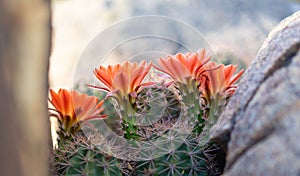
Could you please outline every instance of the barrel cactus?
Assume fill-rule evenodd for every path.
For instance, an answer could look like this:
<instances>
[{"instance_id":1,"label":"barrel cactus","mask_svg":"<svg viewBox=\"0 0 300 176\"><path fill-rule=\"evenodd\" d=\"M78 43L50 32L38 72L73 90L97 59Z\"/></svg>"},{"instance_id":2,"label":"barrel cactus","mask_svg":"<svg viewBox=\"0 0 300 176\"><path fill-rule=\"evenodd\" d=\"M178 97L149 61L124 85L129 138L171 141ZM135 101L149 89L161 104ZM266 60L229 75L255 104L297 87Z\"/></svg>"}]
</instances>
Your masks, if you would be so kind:
<instances>
[{"instance_id":1,"label":"barrel cactus","mask_svg":"<svg viewBox=\"0 0 300 176\"><path fill-rule=\"evenodd\" d=\"M106 154L101 151L96 147L94 147L89 143L87 139L81 136L77 136L71 141L66 141L57 148L54 152L54 156L55 164L57 172L56 175L81 175L85 176L96 175L109 175L113 176L121 175L120 166L120 161L117 159Z\"/></svg>"},{"instance_id":2,"label":"barrel cactus","mask_svg":"<svg viewBox=\"0 0 300 176\"><path fill-rule=\"evenodd\" d=\"M209 131L216 122L228 100L233 94L236 88L235 83L242 74L243 70L234 75L237 67L232 65L227 66L210 61L210 56L203 49L195 53L179 54L158 59L157 65L143 61L139 64L128 62L106 67L101 66L93 71L95 75L104 86L88 85L97 90L96 94L88 96L79 96L74 93L65 100L66 96L59 96L52 92L52 98L50 102L54 105L57 118L63 122L67 119L73 119L72 123L68 123L60 128L60 139L58 147L54 152L54 159L58 174L65 175L162 175L178 176L209 175L221 175L225 162L225 152L209 138ZM152 66L167 78L160 82L151 80L143 82ZM74 104L69 106L67 103Z\"/></svg>"}]
</instances>

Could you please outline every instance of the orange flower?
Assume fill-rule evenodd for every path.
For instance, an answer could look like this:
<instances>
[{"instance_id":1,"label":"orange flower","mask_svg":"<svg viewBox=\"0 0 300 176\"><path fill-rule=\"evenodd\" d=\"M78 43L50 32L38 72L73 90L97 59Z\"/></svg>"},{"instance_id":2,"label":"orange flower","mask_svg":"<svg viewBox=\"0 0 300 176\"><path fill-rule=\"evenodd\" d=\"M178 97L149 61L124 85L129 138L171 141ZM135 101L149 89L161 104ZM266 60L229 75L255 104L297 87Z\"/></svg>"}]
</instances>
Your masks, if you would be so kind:
<instances>
[{"instance_id":1,"label":"orange flower","mask_svg":"<svg viewBox=\"0 0 300 176\"><path fill-rule=\"evenodd\" d=\"M50 89L51 99L49 99L50 103L54 106L55 110L60 114L56 115L64 131L68 134L70 134L72 127L73 127L77 128L79 123L92 119L99 118L103 118L107 116L99 114L104 110L100 107L102 106L104 102L103 100L98 103L98 98L93 96L89 96L85 94L80 94L76 91L70 91L70 92L64 89L60 89L57 93Z\"/></svg>"},{"instance_id":2,"label":"orange flower","mask_svg":"<svg viewBox=\"0 0 300 176\"><path fill-rule=\"evenodd\" d=\"M167 56L167 59L161 58L158 60L158 64L159 64L161 68L160 68L156 66L154 67L167 74L168 75L176 82L186 83L188 78L198 79L200 75L204 73L205 71L203 65L204 65L210 60L210 56L206 53L205 49L204 49L194 53L189 53L185 54L179 53L174 56L171 55Z\"/></svg>"},{"instance_id":3,"label":"orange flower","mask_svg":"<svg viewBox=\"0 0 300 176\"><path fill-rule=\"evenodd\" d=\"M234 75L235 70L236 72L237 66L235 65L229 65L225 66L222 64L219 65L215 62L211 62L205 65L206 72L204 78L203 76L201 82L201 86L200 88L205 98L208 100L216 98L218 95L225 98L230 96L235 92L236 86L237 85L233 85L241 76L245 70L241 70L241 71Z\"/></svg>"},{"instance_id":4,"label":"orange flower","mask_svg":"<svg viewBox=\"0 0 300 176\"><path fill-rule=\"evenodd\" d=\"M129 94L136 93L140 87L154 84L153 82L143 83L142 82L145 77L149 71L151 67L151 63L147 65L145 60L140 64L139 66L137 62L131 63L127 61L126 62L112 66L110 65L106 68L102 66L101 66L93 71L96 76L106 87L92 86L90 87L92 87L104 90L113 93L117 91L120 91L121 95L125 96Z\"/></svg>"}]
</instances>

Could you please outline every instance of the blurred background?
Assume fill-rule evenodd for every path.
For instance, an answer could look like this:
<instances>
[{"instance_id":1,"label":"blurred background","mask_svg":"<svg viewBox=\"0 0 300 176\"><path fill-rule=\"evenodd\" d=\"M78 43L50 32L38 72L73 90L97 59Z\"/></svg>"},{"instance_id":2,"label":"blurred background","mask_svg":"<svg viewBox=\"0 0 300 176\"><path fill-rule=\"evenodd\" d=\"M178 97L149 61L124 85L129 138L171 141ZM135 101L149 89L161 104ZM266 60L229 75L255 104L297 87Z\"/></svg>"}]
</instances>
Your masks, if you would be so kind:
<instances>
[{"instance_id":1,"label":"blurred background","mask_svg":"<svg viewBox=\"0 0 300 176\"><path fill-rule=\"evenodd\" d=\"M253 0L249 1L237 0L211 0L207 1L203 0L153 0L149 1L131 0L52 0L53 20L53 39L52 43L53 47L50 62L50 69L49 76L51 89L65 88L69 89L73 88L75 71L82 54L90 42L100 33L105 30L110 28L111 25L133 17L147 15L159 15L173 18L183 22L193 27L202 34L210 48L218 59L223 62L229 62L237 64L241 67L245 67L250 64L267 35L281 20L295 12L300 10L300 1L294 0ZM106 63L115 63L123 61L131 57L136 49L136 45L126 46L126 51L122 50L111 54ZM110 41L110 38L118 38L135 29L125 29L127 30L114 31L105 36L101 42L103 46ZM184 29L177 29L176 33L179 41L189 34ZM162 49L165 53L174 54L181 50L174 46L167 49ZM158 30L162 27L157 23L147 24L149 28ZM142 44L138 46L140 52L145 48L149 49L149 45ZM154 49L163 48L164 42L155 44ZM97 52L104 52L100 48ZM168 29L172 30L171 24ZM95 65L92 67L97 67L100 65Z\"/></svg>"}]
</instances>

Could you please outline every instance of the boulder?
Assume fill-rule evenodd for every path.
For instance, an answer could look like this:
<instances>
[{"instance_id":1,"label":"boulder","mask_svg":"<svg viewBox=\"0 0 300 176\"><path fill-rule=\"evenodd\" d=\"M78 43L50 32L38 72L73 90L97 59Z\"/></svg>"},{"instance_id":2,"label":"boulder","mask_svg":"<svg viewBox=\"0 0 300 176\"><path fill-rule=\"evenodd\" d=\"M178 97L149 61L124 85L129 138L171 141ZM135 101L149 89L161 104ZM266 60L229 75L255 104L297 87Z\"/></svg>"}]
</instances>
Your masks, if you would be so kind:
<instances>
[{"instance_id":1,"label":"boulder","mask_svg":"<svg viewBox=\"0 0 300 176\"><path fill-rule=\"evenodd\" d=\"M227 153L225 175L300 175L300 144L298 140L300 137L300 54L300 11L283 20L275 29L273 29L270 33L260 49L255 59L245 73L235 94L229 102L224 112L217 123L211 131L212 138L217 142L223 145Z\"/></svg>"}]
</instances>

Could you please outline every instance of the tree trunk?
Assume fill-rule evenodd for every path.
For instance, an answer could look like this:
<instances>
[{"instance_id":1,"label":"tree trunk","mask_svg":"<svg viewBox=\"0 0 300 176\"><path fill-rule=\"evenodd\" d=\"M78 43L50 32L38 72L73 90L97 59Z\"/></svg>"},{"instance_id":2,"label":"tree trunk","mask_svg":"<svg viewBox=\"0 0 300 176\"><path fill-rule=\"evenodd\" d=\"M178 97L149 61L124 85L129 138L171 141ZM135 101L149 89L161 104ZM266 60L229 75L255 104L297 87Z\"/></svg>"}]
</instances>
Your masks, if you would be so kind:
<instances>
[{"instance_id":1,"label":"tree trunk","mask_svg":"<svg viewBox=\"0 0 300 176\"><path fill-rule=\"evenodd\" d=\"M34 0L30 1L24 0L0 0L0 80L1 84L0 89L0 110L1 114L0 123L0 133L1 137L0 154L1 175L6 176L40 176L49 175L49 169L48 161L50 145L50 130L49 121L47 113L48 70L51 41L51 15L50 0Z\"/></svg>"}]
</instances>

